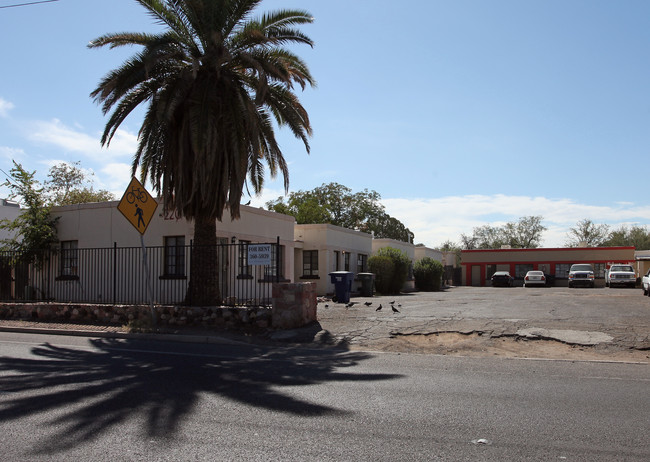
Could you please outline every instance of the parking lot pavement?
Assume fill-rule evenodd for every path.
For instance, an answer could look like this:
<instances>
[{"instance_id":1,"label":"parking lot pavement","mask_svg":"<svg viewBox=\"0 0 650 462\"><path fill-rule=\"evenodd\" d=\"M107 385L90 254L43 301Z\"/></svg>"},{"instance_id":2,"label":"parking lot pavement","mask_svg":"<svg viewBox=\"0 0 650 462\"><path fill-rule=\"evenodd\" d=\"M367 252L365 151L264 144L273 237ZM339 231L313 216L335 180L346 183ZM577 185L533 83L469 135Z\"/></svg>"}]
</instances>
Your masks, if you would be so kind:
<instances>
[{"instance_id":1,"label":"parking lot pavement","mask_svg":"<svg viewBox=\"0 0 650 462\"><path fill-rule=\"evenodd\" d=\"M394 296L354 297L350 300L357 303L350 307L322 299L318 305L318 316L321 327L334 338L343 339L352 346L369 348L390 349L396 345L398 340L407 340L409 344L416 344L415 349L427 352L424 344L438 344L431 340L447 336L447 341L469 340L472 336L480 345L498 339L505 344L515 342L528 346L531 340L548 340L565 347L604 354L629 353L643 360L650 355L650 299L642 295L641 289L577 288L531 288L453 287L440 292L419 292ZM399 312L394 312L390 307L394 305Z\"/></svg>"}]
</instances>

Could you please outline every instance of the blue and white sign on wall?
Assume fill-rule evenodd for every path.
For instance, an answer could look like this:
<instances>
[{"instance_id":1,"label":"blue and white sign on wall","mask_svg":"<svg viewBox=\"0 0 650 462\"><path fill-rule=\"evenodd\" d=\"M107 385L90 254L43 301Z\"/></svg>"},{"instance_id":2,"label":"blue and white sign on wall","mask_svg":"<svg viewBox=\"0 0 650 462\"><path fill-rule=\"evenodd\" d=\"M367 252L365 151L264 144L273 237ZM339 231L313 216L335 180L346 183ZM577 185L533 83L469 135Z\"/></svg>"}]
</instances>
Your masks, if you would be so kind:
<instances>
[{"instance_id":1,"label":"blue and white sign on wall","mask_svg":"<svg viewBox=\"0 0 650 462\"><path fill-rule=\"evenodd\" d=\"M248 244L248 265L271 265L272 244Z\"/></svg>"}]
</instances>

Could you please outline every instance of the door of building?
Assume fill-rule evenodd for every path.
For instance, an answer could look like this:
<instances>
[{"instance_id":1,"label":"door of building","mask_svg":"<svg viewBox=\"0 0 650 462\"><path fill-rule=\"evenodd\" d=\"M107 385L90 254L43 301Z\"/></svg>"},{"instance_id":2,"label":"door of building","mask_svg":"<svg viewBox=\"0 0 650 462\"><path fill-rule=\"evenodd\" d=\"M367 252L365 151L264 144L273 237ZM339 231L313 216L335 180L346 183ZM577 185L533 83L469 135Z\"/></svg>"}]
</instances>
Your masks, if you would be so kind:
<instances>
[{"instance_id":1,"label":"door of building","mask_svg":"<svg viewBox=\"0 0 650 462\"><path fill-rule=\"evenodd\" d=\"M471 270L471 285L474 286L481 286L480 276L481 270L480 272L481 268L480 265L472 265Z\"/></svg>"}]
</instances>

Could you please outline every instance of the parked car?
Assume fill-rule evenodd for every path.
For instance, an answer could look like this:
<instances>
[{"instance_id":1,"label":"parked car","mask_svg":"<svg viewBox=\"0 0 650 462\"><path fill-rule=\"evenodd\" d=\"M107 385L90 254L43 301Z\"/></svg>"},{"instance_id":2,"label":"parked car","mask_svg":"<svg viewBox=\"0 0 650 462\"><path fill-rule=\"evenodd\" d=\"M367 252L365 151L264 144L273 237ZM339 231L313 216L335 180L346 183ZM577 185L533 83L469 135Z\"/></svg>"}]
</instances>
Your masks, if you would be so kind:
<instances>
[{"instance_id":1,"label":"parked car","mask_svg":"<svg viewBox=\"0 0 650 462\"><path fill-rule=\"evenodd\" d=\"M648 270L648 271L642 278L642 280L643 294L646 295L650 296L650 270Z\"/></svg>"},{"instance_id":2,"label":"parked car","mask_svg":"<svg viewBox=\"0 0 650 462\"><path fill-rule=\"evenodd\" d=\"M631 265L615 264L610 267L605 276L607 287L621 286L634 287L636 286L636 273Z\"/></svg>"},{"instance_id":3,"label":"parked car","mask_svg":"<svg viewBox=\"0 0 650 462\"><path fill-rule=\"evenodd\" d=\"M500 286L505 287L512 287L514 283L514 279L509 272L505 271L497 271L492 275L491 280L494 287Z\"/></svg>"},{"instance_id":4,"label":"parked car","mask_svg":"<svg viewBox=\"0 0 650 462\"><path fill-rule=\"evenodd\" d=\"M541 271L528 271L524 278L524 287L541 286L546 286L546 278L545 274Z\"/></svg>"},{"instance_id":5,"label":"parked car","mask_svg":"<svg viewBox=\"0 0 650 462\"><path fill-rule=\"evenodd\" d=\"M573 264L570 268L568 278L568 283L569 289L580 285L589 287L593 288L595 285L595 276L593 268L591 264Z\"/></svg>"}]
</instances>

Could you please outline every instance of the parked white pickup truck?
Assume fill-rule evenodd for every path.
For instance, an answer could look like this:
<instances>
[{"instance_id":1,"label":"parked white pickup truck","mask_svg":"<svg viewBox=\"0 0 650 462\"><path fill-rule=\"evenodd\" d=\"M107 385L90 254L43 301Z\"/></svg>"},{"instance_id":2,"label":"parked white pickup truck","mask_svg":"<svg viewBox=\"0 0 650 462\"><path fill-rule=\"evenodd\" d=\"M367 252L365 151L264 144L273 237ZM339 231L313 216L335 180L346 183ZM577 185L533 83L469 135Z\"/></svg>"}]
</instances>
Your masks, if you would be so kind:
<instances>
[{"instance_id":1,"label":"parked white pickup truck","mask_svg":"<svg viewBox=\"0 0 650 462\"><path fill-rule=\"evenodd\" d=\"M646 295L650 296L650 270L648 270L648 271L642 278L642 280L643 294Z\"/></svg>"},{"instance_id":2,"label":"parked white pickup truck","mask_svg":"<svg viewBox=\"0 0 650 462\"><path fill-rule=\"evenodd\" d=\"M609 287L620 286L635 287L636 283L636 275L634 269L631 265L623 264L614 264L606 271L605 278L606 286Z\"/></svg>"}]
</instances>

